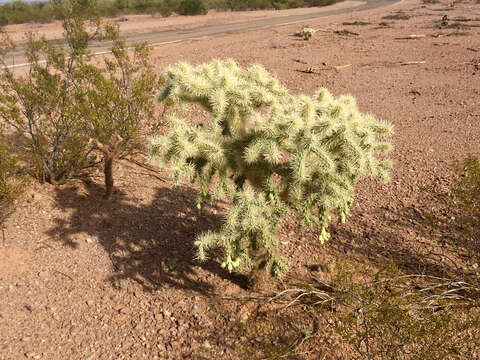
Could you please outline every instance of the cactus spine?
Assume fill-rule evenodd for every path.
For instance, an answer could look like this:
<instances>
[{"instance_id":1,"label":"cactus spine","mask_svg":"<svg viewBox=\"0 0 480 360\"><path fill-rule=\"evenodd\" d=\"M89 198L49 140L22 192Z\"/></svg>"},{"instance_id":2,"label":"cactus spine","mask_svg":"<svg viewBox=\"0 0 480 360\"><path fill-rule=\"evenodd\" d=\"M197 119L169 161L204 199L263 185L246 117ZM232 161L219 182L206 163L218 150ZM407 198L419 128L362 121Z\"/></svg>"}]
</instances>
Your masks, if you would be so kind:
<instances>
[{"instance_id":1,"label":"cactus spine","mask_svg":"<svg viewBox=\"0 0 480 360\"><path fill-rule=\"evenodd\" d=\"M287 268L287 261L277 253L277 230L286 211L294 211L305 225L318 226L320 230L319 241L323 243L330 236L327 230L332 215L336 215L340 223L345 222L354 199L354 183L360 176L375 175L384 181L388 179L388 168L392 165L383 157L391 148L388 138L392 133L392 125L377 120L371 115L359 113L354 97L347 95L334 98L328 90L320 89L311 97L303 95L294 96L259 64L242 70L233 60L215 61L194 67L183 62L167 69L165 76L166 84L158 99L173 108L167 119L169 134L154 139L152 145L152 159L169 165L177 182L185 175L200 184L198 206L206 199L225 196L232 200L232 205L218 231L199 235L195 242L198 260L206 260L208 248L219 245L225 249L225 261L221 265L231 271L244 265L250 268L268 268L274 276L280 276ZM189 104L201 105L211 116L206 123L202 124L189 119Z\"/></svg>"}]
</instances>

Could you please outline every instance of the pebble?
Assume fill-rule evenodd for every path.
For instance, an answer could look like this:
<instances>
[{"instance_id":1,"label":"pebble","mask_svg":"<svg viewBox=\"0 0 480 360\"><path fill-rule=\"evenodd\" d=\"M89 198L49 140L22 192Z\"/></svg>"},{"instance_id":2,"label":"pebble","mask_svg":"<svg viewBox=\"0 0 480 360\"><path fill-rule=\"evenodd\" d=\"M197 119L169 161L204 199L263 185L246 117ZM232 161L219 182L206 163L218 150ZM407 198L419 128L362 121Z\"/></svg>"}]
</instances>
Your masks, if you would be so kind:
<instances>
[{"instance_id":1,"label":"pebble","mask_svg":"<svg viewBox=\"0 0 480 360\"><path fill-rule=\"evenodd\" d=\"M34 352L33 352L30 351L25 353L25 357L26 357L30 359L40 359L41 357L41 355L37 354Z\"/></svg>"},{"instance_id":2,"label":"pebble","mask_svg":"<svg viewBox=\"0 0 480 360\"><path fill-rule=\"evenodd\" d=\"M127 307L124 307L120 309L119 312L119 313L123 314L127 314L131 313L131 309Z\"/></svg>"}]
</instances>

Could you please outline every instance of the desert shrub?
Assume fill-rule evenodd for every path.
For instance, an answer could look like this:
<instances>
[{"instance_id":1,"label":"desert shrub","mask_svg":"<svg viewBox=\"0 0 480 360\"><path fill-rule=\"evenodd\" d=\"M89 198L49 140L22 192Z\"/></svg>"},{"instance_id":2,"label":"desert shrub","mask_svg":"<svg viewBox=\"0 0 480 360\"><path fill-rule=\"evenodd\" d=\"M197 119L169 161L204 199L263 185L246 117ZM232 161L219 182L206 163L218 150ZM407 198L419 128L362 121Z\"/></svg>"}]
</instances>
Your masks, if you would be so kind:
<instances>
[{"instance_id":1,"label":"desert shrub","mask_svg":"<svg viewBox=\"0 0 480 360\"><path fill-rule=\"evenodd\" d=\"M437 180L423 188L423 193L426 197L426 201L431 204L420 213L424 223L432 231L441 231L449 235L444 237L442 241L447 241L456 254L466 261L467 267L478 268L480 261L480 164L477 157L471 155L461 160L455 161L452 166L456 176L451 184L442 186Z\"/></svg>"},{"instance_id":2,"label":"desert shrub","mask_svg":"<svg viewBox=\"0 0 480 360\"><path fill-rule=\"evenodd\" d=\"M0 14L0 31L3 26L8 25L8 19L5 14Z\"/></svg>"},{"instance_id":3,"label":"desert shrub","mask_svg":"<svg viewBox=\"0 0 480 360\"><path fill-rule=\"evenodd\" d=\"M19 171L18 160L12 153L5 142L0 141L0 215L0 225L8 214L13 201L21 192L24 188L26 181L26 177L20 174Z\"/></svg>"},{"instance_id":4,"label":"desert shrub","mask_svg":"<svg viewBox=\"0 0 480 360\"><path fill-rule=\"evenodd\" d=\"M206 260L206 250L215 245L221 245L225 252L225 260L222 265L230 271L243 265L253 269L269 269L272 274L278 276L287 268L287 261L276 252L278 242L277 231L284 214L290 210L299 215L303 224L320 227L319 239L322 243L329 238L327 228L332 214L336 214L340 222L345 222L354 198L354 186L356 178L366 175L376 175L386 181L390 162L378 158L389 151L390 145L386 140L392 131L391 125L376 120L373 116L359 113L353 96L342 96L336 99L325 89L319 90L313 97L292 95L259 64L243 70L233 60L215 61L195 67L185 63L167 69L165 76L166 85L158 99L173 107L167 122L169 133L154 140L152 154L154 159L170 164L176 181L186 176L200 184L198 207L204 199L226 196L234 202L219 230L200 235L195 242L199 260ZM195 104L203 107L211 115L206 124L196 124L188 120L188 104Z\"/></svg>"},{"instance_id":5,"label":"desert shrub","mask_svg":"<svg viewBox=\"0 0 480 360\"><path fill-rule=\"evenodd\" d=\"M101 23L94 3L89 0L75 0L57 4L57 11L63 14L63 27L66 46L59 46L43 38L39 39L29 33L25 53L28 62L32 63L26 75L16 75L7 67L7 55L15 46L6 38L0 54L4 67L0 82L3 91L0 95L0 120L23 140L16 144L35 177L51 183L61 183L98 163L95 149L100 149L104 156L105 174L111 174L111 163L115 157L132 150L137 144L143 121L152 114L156 78L148 59L149 50L146 44L135 45L132 54L128 54L125 43L118 35L118 29L112 25L105 26ZM90 42L104 38L112 41L112 57L105 57L104 66L100 67L91 63ZM106 179L108 195L113 185L113 179Z\"/></svg>"},{"instance_id":6,"label":"desert shrub","mask_svg":"<svg viewBox=\"0 0 480 360\"><path fill-rule=\"evenodd\" d=\"M315 34L315 30L314 29L309 27L302 28L301 35L304 39L304 40L308 40Z\"/></svg>"},{"instance_id":7,"label":"desert shrub","mask_svg":"<svg viewBox=\"0 0 480 360\"><path fill-rule=\"evenodd\" d=\"M354 269L350 267L340 269L329 288L335 301L338 312L334 314L335 322L335 330L343 340L352 345L360 359L443 359L452 356L462 356L466 358L473 358L477 355L476 351L480 348L480 319L476 309L480 301L480 289L478 279L472 278L451 279L426 276L421 274L401 274L394 265L390 264L378 272L372 281L362 282L354 279L354 274L358 274L358 268Z\"/></svg>"},{"instance_id":8,"label":"desert shrub","mask_svg":"<svg viewBox=\"0 0 480 360\"><path fill-rule=\"evenodd\" d=\"M176 12L177 6L177 4L172 0L164 0L166 1L162 1L160 5L158 7L160 13L163 17L167 17L172 15L175 10Z\"/></svg>"},{"instance_id":9,"label":"desert shrub","mask_svg":"<svg viewBox=\"0 0 480 360\"><path fill-rule=\"evenodd\" d=\"M178 13L182 15L198 15L205 14L207 13L207 9L203 0L182 0L179 5L178 9Z\"/></svg>"},{"instance_id":10,"label":"desert shrub","mask_svg":"<svg viewBox=\"0 0 480 360\"><path fill-rule=\"evenodd\" d=\"M480 222L480 164L477 158L473 156L468 156L462 161L455 162L455 168L460 176L459 181L454 185L453 190L454 199L461 210L463 210L464 214Z\"/></svg>"},{"instance_id":11,"label":"desert shrub","mask_svg":"<svg viewBox=\"0 0 480 360\"><path fill-rule=\"evenodd\" d=\"M243 0L229 0L227 1L228 7L228 9L236 11L243 11L248 9L248 2Z\"/></svg>"},{"instance_id":12,"label":"desert shrub","mask_svg":"<svg viewBox=\"0 0 480 360\"><path fill-rule=\"evenodd\" d=\"M32 63L28 75L15 75L8 67L6 59L10 50L14 49L14 44L5 39L1 52L3 69L0 81L2 87L0 113L2 121L19 136L23 136L23 141L18 144L34 175L41 179L52 183L61 182L71 175L92 164L87 148L88 136L82 116L75 108L79 91L77 74L87 52L89 33L77 31L75 23L67 23L66 28L66 40L73 50L67 54L63 48L58 48L44 39L36 39L33 34L29 33L25 53L27 61ZM41 61L45 58L46 62Z\"/></svg>"},{"instance_id":13,"label":"desert shrub","mask_svg":"<svg viewBox=\"0 0 480 360\"><path fill-rule=\"evenodd\" d=\"M471 262L478 265L480 262L480 164L477 158L473 156L468 156L462 161L455 162L455 168L460 179L453 186L451 196L448 197L449 201L449 208L451 212L453 210L457 213L456 222L470 237L470 250L469 254Z\"/></svg>"},{"instance_id":14,"label":"desert shrub","mask_svg":"<svg viewBox=\"0 0 480 360\"><path fill-rule=\"evenodd\" d=\"M91 64L84 65L83 76L88 80L83 86L78 102L79 111L87 121L88 133L93 141L89 142L102 152L103 157L106 188L105 198L109 198L113 190L113 163L115 159L132 153L142 147L142 131L153 117L155 108L154 99L158 87L157 78L150 61L150 46L146 43L139 43L128 49L125 40L118 36L118 27L114 26L108 29L107 34L109 39L113 39L112 56L104 58L105 67L100 68Z\"/></svg>"},{"instance_id":15,"label":"desert shrub","mask_svg":"<svg viewBox=\"0 0 480 360\"><path fill-rule=\"evenodd\" d=\"M332 266L327 273L313 273L310 279L296 280L292 287L288 287L280 292L264 299L270 302L278 302L290 309L291 323L302 326L306 320L301 317L306 313L314 316L314 334L308 335L309 339L315 335L328 339L327 343L340 343L346 357L350 359L404 359L408 360L439 359L477 359L480 346L480 315L478 307L480 303L480 283L477 277L444 278L419 274L406 274L401 272L392 261L379 264L379 270L372 270L360 263L342 261ZM284 334L288 328L278 330ZM288 313L284 307L280 313Z\"/></svg>"},{"instance_id":16,"label":"desert shrub","mask_svg":"<svg viewBox=\"0 0 480 360\"><path fill-rule=\"evenodd\" d=\"M0 202L9 201L13 200L18 195L19 189L19 184L15 179L18 171L17 164L17 159L7 150L7 146L3 143L0 143L0 157L2 160L0 163Z\"/></svg>"}]
</instances>

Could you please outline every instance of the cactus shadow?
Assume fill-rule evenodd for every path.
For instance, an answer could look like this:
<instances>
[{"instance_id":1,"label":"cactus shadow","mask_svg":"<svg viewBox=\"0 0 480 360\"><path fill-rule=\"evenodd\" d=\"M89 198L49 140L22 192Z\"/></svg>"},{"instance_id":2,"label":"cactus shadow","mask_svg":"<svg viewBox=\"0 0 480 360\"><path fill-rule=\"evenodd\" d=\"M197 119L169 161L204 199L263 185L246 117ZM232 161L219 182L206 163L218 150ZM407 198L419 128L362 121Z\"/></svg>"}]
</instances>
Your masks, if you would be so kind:
<instances>
[{"instance_id":1,"label":"cactus shadow","mask_svg":"<svg viewBox=\"0 0 480 360\"><path fill-rule=\"evenodd\" d=\"M109 279L114 287L121 287L122 280L133 280L142 286L145 291L151 292L167 286L207 294L214 290L211 281L207 281L212 275L232 282L243 288L248 286L248 280L244 275L230 274L222 269L219 264L221 257L220 250L213 251L211 259L204 263L199 263L194 260L195 250L193 243L196 234L217 228L221 217L214 213L215 207L207 206L199 212L195 205L196 193L193 189L181 188L159 187L155 189L153 197L147 202L133 196L126 196L116 193L110 201L102 200L103 187L95 183L87 182L85 188L87 192L79 194L74 187L56 188L56 205L70 215L55 220L57 224L48 233L62 241L65 246L78 247L78 238L84 236L98 242L109 256L114 270Z\"/></svg>"}]
</instances>

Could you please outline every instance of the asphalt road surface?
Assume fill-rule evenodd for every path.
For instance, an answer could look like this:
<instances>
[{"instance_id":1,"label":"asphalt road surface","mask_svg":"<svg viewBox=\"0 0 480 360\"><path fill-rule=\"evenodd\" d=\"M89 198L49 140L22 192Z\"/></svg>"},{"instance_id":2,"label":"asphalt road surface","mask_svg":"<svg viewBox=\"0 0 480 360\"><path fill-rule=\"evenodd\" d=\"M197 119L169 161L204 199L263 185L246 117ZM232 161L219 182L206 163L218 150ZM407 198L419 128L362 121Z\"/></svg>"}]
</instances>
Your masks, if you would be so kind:
<instances>
[{"instance_id":1,"label":"asphalt road surface","mask_svg":"<svg viewBox=\"0 0 480 360\"><path fill-rule=\"evenodd\" d=\"M305 22L320 18L348 13L352 13L389 6L401 1L402 0L367 0L362 4L354 7L329 10L315 11L314 9L310 14L290 15L280 17L256 19L249 21L211 25L207 25L189 28L154 31L154 32L135 34L126 34L127 44L146 41L153 45L157 45L208 36L213 36L221 34L238 33L245 32L295 23ZM21 67L30 65L26 61L23 55L24 50L23 46L19 46L15 51L9 54L7 67ZM101 54L108 53L110 46L109 42L92 43L91 50L94 54Z\"/></svg>"}]
</instances>

